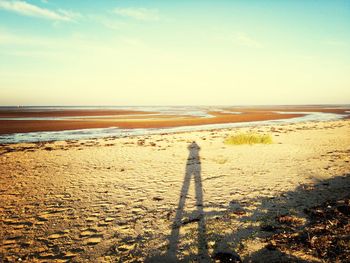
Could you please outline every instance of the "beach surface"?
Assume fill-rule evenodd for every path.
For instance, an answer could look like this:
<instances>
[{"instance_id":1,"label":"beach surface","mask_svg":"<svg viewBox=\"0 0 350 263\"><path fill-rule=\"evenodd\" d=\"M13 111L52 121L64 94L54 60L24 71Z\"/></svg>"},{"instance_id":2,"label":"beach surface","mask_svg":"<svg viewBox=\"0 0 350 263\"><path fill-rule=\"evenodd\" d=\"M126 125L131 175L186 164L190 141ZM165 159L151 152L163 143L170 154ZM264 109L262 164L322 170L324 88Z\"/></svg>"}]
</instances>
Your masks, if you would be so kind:
<instances>
[{"instance_id":1,"label":"beach surface","mask_svg":"<svg viewBox=\"0 0 350 263\"><path fill-rule=\"evenodd\" d=\"M238 256L245 262L290 262L294 260L306 260L310 262L322 262L322 258L310 252L297 252L290 250L271 249L269 238L284 230L286 216L293 218L291 227L303 229L308 223L307 210L326 201L344 198L350 193L350 119L336 121L273 125L194 132L117 138L11 144L2 144L0 150L0 261L9 262L19 261L28 262L173 262L177 260L188 262L209 262L224 256ZM225 145L224 140L227 136L246 131L272 135L273 143L264 145Z\"/></svg>"}]
</instances>

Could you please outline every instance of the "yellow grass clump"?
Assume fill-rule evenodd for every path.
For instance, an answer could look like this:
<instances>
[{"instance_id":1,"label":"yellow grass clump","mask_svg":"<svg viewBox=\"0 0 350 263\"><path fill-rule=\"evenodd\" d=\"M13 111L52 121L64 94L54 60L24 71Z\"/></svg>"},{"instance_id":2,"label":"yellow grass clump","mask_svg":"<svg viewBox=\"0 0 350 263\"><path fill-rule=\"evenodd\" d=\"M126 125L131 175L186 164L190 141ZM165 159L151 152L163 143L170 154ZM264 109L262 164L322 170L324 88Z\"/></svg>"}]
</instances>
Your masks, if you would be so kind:
<instances>
[{"instance_id":1,"label":"yellow grass clump","mask_svg":"<svg viewBox=\"0 0 350 263\"><path fill-rule=\"evenodd\" d=\"M267 134L261 135L262 134L246 133L241 133L239 134L233 135L226 138L224 142L226 144L230 145L255 144L270 144L272 143L272 139L271 135Z\"/></svg>"}]
</instances>

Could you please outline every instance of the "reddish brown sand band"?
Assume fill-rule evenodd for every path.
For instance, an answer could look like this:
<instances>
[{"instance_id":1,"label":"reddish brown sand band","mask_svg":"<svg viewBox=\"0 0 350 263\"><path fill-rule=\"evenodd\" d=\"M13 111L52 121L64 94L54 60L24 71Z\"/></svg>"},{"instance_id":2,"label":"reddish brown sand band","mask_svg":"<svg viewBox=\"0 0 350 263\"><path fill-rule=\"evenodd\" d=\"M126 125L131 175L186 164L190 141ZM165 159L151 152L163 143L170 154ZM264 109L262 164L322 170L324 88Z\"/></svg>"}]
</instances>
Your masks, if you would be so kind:
<instances>
[{"instance_id":1,"label":"reddish brown sand band","mask_svg":"<svg viewBox=\"0 0 350 263\"><path fill-rule=\"evenodd\" d=\"M264 112L262 111L269 112L276 112L280 111L281 112L313 112L330 113L341 114L345 114L347 113L345 112L350 110L350 108L333 108L313 107L268 107L254 108L250 107L244 108L231 108L230 110L234 111L247 112L255 111L256 112Z\"/></svg>"},{"instance_id":2,"label":"reddish brown sand band","mask_svg":"<svg viewBox=\"0 0 350 263\"><path fill-rule=\"evenodd\" d=\"M253 114L231 115L218 115L213 118L195 118L177 119L149 120L145 119L116 121L103 119L99 120L70 120L40 121L32 121L18 120L20 121L6 120L0 121L0 134L46 131L50 131L73 130L78 129L101 128L115 127L124 128L161 128L183 126L188 126L210 124L212 124L258 121L290 118L304 116L301 114L289 114L281 115L272 113L270 114Z\"/></svg>"},{"instance_id":3,"label":"reddish brown sand band","mask_svg":"<svg viewBox=\"0 0 350 263\"><path fill-rule=\"evenodd\" d=\"M0 118L11 118L34 117L68 117L91 116L102 116L117 115L115 116L124 115L148 114L154 114L155 112L134 111L128 110L59 110L39 111L19 110L15 109L17 110L12 110L0 111Z\"/></svg>"},{"instance_id":4,"label":"reddish brown sand band","mask_svg":"<svg viewBox=\"0 0 350 263\"><path fill-rule=\"evenodd\" d=\"M297 112L298 111L310 112L345 113L346 109L328 109L317 107L299 107L249 108L241 107L243 108L234 108L228 109L237 112L241 112L241 114L233 114L218 112L207 112L215 117L211 118L205 118L189 116L180 116L168 115L153 116L151 120L149 116L134 116L139 114L146 115L151 112L114 110L82 110L54 111L34 112L6 111L0 112L0 117L56 117L81 116L82 118L67 120L0 120L0 134L20 133L44 131L57 131L96 128L106 128L110 127L129 128L160 128L201 125L259 121L294 118L303 116L306 114L278 114L273 111ZM82 116L97 116L93 119L86 119ZM104 117L107 115L114 115L116 118Z\"/></svg>"}]
</instances>

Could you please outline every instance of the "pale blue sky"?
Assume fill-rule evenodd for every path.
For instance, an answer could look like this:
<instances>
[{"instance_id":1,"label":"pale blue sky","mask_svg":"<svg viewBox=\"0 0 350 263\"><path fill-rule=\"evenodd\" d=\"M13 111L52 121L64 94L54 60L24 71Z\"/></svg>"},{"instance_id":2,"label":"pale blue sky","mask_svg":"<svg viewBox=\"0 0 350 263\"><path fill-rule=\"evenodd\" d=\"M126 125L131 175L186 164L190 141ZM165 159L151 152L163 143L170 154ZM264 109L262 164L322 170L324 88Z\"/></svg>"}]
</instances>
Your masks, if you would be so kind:
<instances>
[{"instance_id":1,"label":"pale blue sky","mask_svg":"<svg viewBox=\"0 0 350 263\"><path fill-rule=\"evenodd\" d=\"M103 1L70 1L56 0L16 1L0 0L0 105L178 105L293 104L350 103L350 1L201 1L192 0L163 1L129 1L125 0Z\"/></svg>"}]
</instances>

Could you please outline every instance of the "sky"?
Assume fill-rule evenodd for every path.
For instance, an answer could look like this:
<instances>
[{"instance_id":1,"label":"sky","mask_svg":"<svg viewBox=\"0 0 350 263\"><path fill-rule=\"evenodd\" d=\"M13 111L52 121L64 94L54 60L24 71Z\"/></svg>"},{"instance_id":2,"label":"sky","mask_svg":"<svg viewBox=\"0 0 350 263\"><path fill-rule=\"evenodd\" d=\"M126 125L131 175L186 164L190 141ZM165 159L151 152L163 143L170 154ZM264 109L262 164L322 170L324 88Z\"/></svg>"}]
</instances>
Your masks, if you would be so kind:
<instances>
[{"instance_id":1,"label":"sky","mask_svg":"<svg viewBox=\"0 0 350 263\"><path fill-rule=\"evenodd\" d=\"M181 0L107 0L103 1L87 0L32 0L20 1L0 0L0 106L17 105L111 105L119 106L132 105L238 105L301 104L350 104L350 1L294 0L287 1Z\"/></svg>"}]
</instances>

